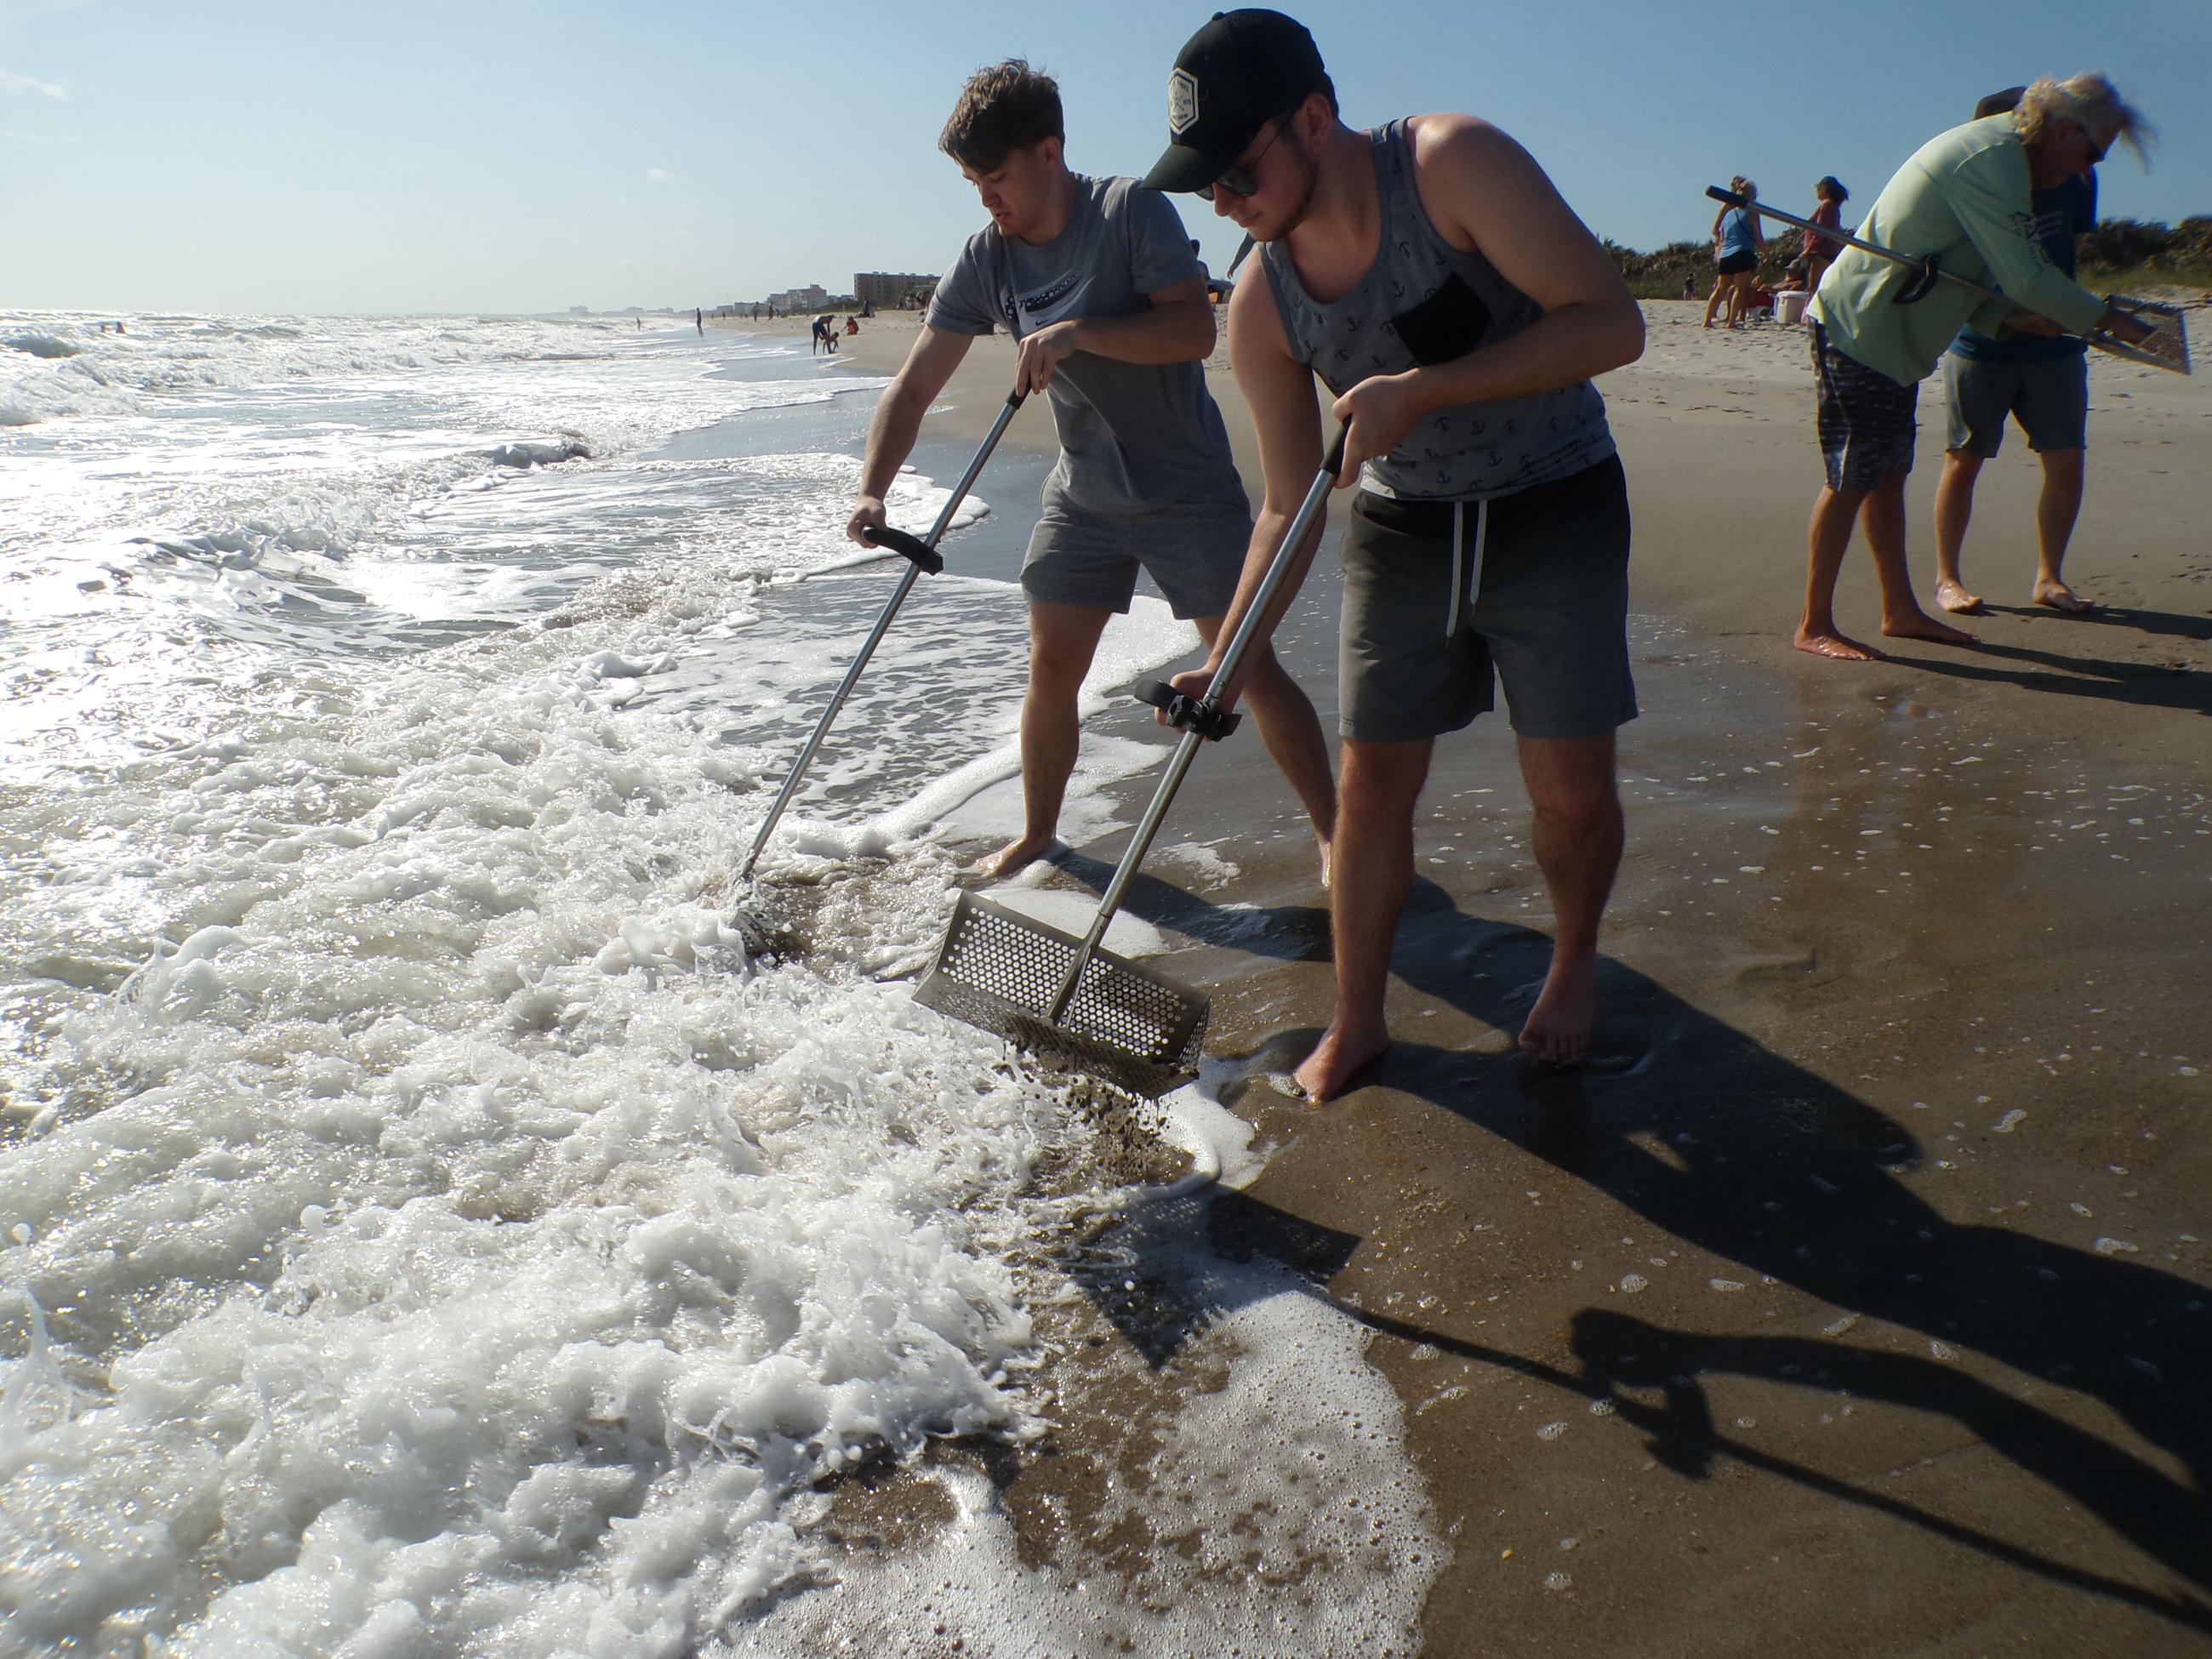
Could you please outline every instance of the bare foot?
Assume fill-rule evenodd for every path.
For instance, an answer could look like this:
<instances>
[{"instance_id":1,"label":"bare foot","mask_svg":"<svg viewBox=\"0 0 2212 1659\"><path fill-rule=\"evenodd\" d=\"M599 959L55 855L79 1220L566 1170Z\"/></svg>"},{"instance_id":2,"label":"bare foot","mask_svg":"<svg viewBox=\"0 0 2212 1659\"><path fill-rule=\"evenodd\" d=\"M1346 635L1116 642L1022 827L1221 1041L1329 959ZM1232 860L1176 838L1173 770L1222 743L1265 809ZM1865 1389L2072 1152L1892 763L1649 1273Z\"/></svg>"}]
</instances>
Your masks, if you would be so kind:
<instances>
[{"instance_id":1,"label":"bare foot","mask_svg":"<svg viewBox=\"0 0 2212 1659\"><path fill-rule=\"evenodd\" d=\"M1980 598L1967 592L1960 582L1948 578L1938 580L1935 592L1936 600L1942 610L1954 614L1978 615L1986 614L1986 607Z\"/></svg>"},{"instance_id":2,"label":"bare foot","mask_svg":"<svg viewBox=\"0 0 2212 1659\"><path fill-rule=\"evenodd\" d=\"M1911 613L1893 620L1885 618L1881 630L1886 636L1925 640L1933 642L1956 645L1972 645L1977 642L1973 635L1940 622L1917 609Z\"/></svg>"},{"instance_id":3,"label":"bare foot","mask_svg":"<svg viewBox=\"0 0 2212 1659\"><path fill-rule=\"evenodd\" d=\"M1292 1075L1309 1102L1319 1105L1342 1093L1355 1073L1386 1052L1391 1041L1386 1030L1352 1032L1332 1023L1316 1047Z\"/></svg>"},{"instance_id":4,"label":"bare foot","mask_svg":"<svg viewBox=\"0 0 2212 1659\"><path fill-rule=\"evenodd\" d=\"M1875 661L1883 659L1881 652L1862 645L1834 631L1809 631L1801 627L1793 641L1796 648L1802 652L1834 659L1853 661Z\"/></svg>"},{"instance_id":5,"label":"bare foot","mask_svg":"<svg viewBox=\"0 0 2212 1659\"><path fill-rule=\"evenodd\" d=\"M994 854L978 860L970 867L974 872L998 879L1009 877L1038 859L1055 857L1065 848L1054 836L1024 836Z\"/></svg>"},{"instance_id":6,"label":"bare foot","mask_svg":"<svg viewBox=\"0 0 2212 1659\"><path fill-rule=\"evenodd\" d=\"M1581 1059L1588 1046L1595 1012L1595 963L1587 957L1565 964L1555 955L1547 978L1519 1037L1520 1048L1540 1061L1565 1065Z\"/></svg>"},{"instance_id":7,"label":"bare foot","mask_svg":"<svg viewBox=\"0 0 2212 1659\"><path fill-rule=\"evenodd\" d=\"M2094 610L2094 603L2081 597L2062 580L2039 580L2035 585L2033 596L2036 604L2077 616Z\"/></svg>"}]
</instances>

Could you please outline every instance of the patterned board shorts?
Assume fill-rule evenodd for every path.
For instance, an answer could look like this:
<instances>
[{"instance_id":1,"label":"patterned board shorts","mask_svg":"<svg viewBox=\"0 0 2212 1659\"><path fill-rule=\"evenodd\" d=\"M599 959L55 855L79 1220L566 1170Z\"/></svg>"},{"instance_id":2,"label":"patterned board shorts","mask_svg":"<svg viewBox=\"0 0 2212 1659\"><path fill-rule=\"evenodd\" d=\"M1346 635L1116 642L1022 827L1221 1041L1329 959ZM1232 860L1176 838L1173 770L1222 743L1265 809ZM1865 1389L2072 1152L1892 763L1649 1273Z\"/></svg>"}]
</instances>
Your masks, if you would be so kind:
<instances>
[{"instance_id":1,"label":"patterned board shorts","mask_svg":"<svg viewBox=\"0 0 2212 1659\"><path fill-rule=\"evenodd\" d=\"M1917 430L1917 384L1906 386L1865 366L1830 345L1823 325L1815 321L1811 327L1810 349L1817 382L1817 428L1829 489L1838 491L1869 491L1893 477L1901 477L1911 471Z\"/></svg>"}]
</instances>

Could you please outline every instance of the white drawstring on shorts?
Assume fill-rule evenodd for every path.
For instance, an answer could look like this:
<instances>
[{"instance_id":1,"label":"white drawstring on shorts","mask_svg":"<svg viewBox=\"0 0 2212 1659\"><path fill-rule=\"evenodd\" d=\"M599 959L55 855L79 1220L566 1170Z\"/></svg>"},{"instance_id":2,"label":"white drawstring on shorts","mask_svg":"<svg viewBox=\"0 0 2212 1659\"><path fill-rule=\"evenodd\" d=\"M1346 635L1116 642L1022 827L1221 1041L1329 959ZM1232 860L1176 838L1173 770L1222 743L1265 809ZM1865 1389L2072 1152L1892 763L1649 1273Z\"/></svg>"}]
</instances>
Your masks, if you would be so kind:
<instances>
[{"instance_id":1,"label":"white drawstring on shorts","mask_svg":"<svg viewBox=\"0 0 2212 1659\"><path fill-rule=\"evenodd\" d=\"M1486 532L1488 500L1478 501L1476 530L1471 571L1466 566L1463 546L1465 501L1455 500L1452 538L1453 557L1453 577L1447 616L1446 640L1454 638L1458 625L1462 591L1473 600L1478 599Z\"/></svg>"}]
</instances>

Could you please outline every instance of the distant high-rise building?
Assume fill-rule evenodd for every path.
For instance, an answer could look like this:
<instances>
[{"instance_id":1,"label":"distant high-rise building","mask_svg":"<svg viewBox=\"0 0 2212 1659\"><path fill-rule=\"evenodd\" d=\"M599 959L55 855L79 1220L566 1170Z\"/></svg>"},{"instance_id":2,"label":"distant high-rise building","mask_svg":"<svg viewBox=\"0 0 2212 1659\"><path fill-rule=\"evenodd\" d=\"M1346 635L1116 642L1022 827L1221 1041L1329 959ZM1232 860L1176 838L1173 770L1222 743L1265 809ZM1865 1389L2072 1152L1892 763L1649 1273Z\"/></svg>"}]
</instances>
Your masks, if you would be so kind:
<instances>
[{"instance_id":1,"label":"distant high-rise building","mask_svg":"<svg viewBox=\"0 0 2212 1659\"><path fill-rule=\"evenodd\" d=\"M855 274L853 289L856 303L883 308L896 308L912 295L933 290L939 276L930 274L870 272Z\"/></svg>"}]
</instances>

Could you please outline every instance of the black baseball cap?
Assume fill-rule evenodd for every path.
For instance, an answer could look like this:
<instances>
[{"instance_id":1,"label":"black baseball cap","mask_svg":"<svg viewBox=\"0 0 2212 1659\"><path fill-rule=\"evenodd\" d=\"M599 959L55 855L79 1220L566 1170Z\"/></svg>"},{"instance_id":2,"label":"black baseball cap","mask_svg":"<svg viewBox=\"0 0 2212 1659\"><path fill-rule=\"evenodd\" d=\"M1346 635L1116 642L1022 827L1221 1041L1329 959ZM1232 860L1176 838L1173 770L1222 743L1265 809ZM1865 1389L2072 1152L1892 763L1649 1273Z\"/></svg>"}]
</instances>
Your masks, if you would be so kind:
<instances>
[{"instance_id":1,"label":"black baseball cap","mask_svg":"<svg viewBox=\"0 0 2212 1659\"><path fill-rule=\"evenodd\" d=\"M1142 182L1146 187L1190 193L1211 185L1236 161L1268 121L1298 106L1308 94L1328 85L1327 71L1310 33L1293 19L1271 9L1247 9L1218 14L1188 40L1175 61L1169 88L1170 146Z\"/></svg>"}]
</instances>

